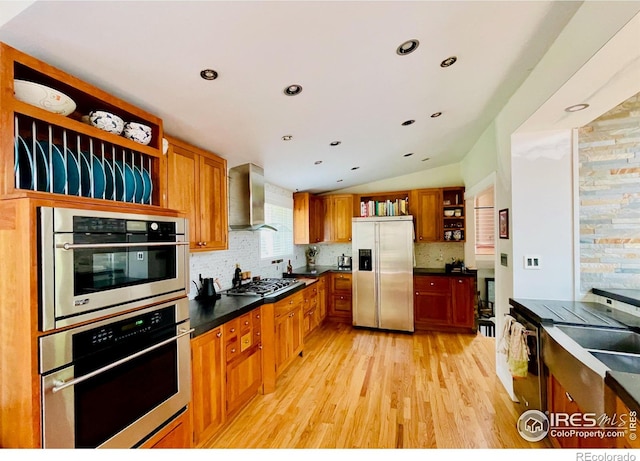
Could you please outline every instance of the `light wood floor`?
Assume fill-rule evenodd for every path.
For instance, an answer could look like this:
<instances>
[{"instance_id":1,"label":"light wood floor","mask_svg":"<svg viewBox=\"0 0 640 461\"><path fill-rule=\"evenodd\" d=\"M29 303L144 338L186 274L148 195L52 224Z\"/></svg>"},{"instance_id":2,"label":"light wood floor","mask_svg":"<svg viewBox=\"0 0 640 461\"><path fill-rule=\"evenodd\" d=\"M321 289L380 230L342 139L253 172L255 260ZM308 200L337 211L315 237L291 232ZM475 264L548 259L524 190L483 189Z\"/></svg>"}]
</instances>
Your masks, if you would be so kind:
<instances>
[{"instance_id":1,"label":"light wood floor","mask_svg":"<svg viewBox=\"0 0 640 461\"><path fill-rule=\"evenodd\" d=\"M350 325L326 323L306 339L304 354L279 378L276 393L255 397L225 430L206 445L212 448L505 448L548 447L544 442L532 444L521 438L515 427L519 413L495 374L494 339L478 335L443 333L422 333L406 334L354 329Z\"/></svg>"}]
</instances>

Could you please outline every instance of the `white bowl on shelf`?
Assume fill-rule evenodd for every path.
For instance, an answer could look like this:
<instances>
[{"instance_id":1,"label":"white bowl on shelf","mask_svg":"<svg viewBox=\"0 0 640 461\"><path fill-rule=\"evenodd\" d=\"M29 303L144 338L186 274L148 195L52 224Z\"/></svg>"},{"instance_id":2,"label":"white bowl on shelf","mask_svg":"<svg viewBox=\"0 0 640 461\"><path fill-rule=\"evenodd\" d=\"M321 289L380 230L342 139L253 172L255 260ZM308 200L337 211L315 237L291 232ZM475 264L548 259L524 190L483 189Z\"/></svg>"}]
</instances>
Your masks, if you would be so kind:
<instances>
[{"instance_id":1,"label":"white bowl on shelf","mask_svg":"<svg viewBox=\"0 0 640 461\"><path fill-rule=\"evenodd\" d=\"M449 217L455 216L454 215L454 210L444 210L444 216Z\"/></svg>"},{"instance_id":2,"label":"white bowl on shelf","mask_svg":"<svg viewBox=\"0 0 640 461\"><path fill-rule=\"evenodd\" d=\"M124 127L123 136L128 139L132 140L139 143L143 145L147 145L151 142L152 131L151 127L140 123L134 122L127 122Z\"/></svg>"},{"instance_id":3,"label":"white bowl on shelf","mask_svg":"<svg viewBox=\"0 0 640 461\"><path fill-rule=\"evenodd\" d=\"M116 115L105 111L98 110L90 112L89 117L90 123L94 126L102 130L119 135L123 133L122 132L124 127L124 122L121 118Z\"/></svg>"},{"instance_id":4,"label":"white bowl on shelf","mask_svg":"<svg viewBox=\"0 0 640 461\"><path fill-rule=\"evenodd\" d=\"M67 116L74 112L76 108L76 103L70 97L59 91L41 84L18 79L14 79L14 92L16 99L41 108L50 112Z\"/></svg>"}]
</instances>

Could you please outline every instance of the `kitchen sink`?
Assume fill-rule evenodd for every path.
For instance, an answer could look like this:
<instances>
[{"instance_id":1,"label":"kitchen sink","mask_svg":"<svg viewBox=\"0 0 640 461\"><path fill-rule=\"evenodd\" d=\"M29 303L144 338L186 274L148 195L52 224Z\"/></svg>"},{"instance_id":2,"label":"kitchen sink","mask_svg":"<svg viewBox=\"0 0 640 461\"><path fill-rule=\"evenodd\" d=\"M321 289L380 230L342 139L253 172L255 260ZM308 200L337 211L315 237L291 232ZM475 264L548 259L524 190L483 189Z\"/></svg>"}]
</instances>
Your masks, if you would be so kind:
<instances>
[{"instance_id":1,"label":"kitchen sink","mask_svg":"<svg viewBox=\"0 0 640 461\"><path fill-rule=\"evenodd\" d=\"M605 351L590 351L591 355L603 363L612 370L616 371L632 373L640 373L640 355L636 354L607 352Z\"/></svg>"},{"instance_id":2,"label":"kitchen sink","mask_svg":"<svg viewBox=\"0 0 640 461\"><path fill-rule=\"evenodd\" d=\"M582 347L589 350L604 351L609 351L634 354L640 354L640 334L627 330L616 329L558 325L557 328L567 335Z\"/></svg>"}]
</instances>

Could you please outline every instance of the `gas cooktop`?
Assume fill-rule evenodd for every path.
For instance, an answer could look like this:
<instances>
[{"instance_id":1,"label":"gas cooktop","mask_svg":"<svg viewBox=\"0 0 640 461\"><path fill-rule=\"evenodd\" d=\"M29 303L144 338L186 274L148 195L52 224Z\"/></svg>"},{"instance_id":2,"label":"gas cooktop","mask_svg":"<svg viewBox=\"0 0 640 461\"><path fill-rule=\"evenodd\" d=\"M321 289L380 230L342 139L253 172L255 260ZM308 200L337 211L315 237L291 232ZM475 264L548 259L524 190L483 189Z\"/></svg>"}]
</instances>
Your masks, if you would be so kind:
<instances>
[{"instance_id":1,"label":"gas cooktop","mask_svg":"<svg viewBox=\"0 0 640 461\"><path fill-rule=\"evenodd\" d=\"M237 296L258 296L267 297L284 292L291 288L296 287L304 283L299 281L296 279L288 279L284 278L280 279L276 278L266 278L248 282L240 285L240 287L232 288L226 291L226 295Z\"/></svg>"}]
</instances>

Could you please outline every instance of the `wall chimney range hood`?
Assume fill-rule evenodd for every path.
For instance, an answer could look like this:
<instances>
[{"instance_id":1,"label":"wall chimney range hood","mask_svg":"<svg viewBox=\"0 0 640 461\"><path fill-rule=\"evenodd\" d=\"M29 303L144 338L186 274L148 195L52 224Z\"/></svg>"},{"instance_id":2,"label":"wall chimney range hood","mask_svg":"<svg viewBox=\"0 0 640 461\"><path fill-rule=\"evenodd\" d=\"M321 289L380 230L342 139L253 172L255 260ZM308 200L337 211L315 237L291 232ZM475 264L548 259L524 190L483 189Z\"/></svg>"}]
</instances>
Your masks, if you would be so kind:
<instances>
[{"instance_id":1,"label":"wall chimney range hood","mask_svg":"<svg viewBox=\"0 0 640 461\"><path fill-rule=\"evenodd\" d=\"M254 164L248 163L249 164L240 165L229 169L229 224L230 230L236 230L253 231L266 229L276 231L274 227L265 224L264 211L265 196L264 175L264 169Z\"/></svg>"}]
</instances>

